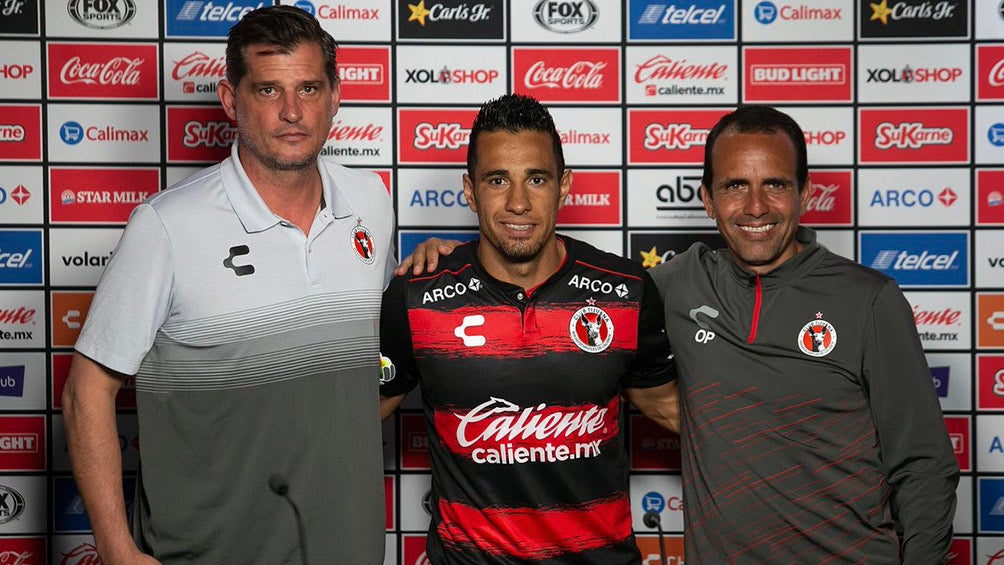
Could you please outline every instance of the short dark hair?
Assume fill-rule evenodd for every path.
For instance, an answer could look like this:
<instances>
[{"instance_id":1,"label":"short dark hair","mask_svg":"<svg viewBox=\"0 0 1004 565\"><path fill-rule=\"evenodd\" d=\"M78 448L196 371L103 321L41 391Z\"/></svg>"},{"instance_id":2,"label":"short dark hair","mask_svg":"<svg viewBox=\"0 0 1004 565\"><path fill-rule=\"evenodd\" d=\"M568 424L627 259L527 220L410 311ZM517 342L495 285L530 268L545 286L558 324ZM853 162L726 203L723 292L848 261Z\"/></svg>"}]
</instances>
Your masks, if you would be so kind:
<instances>
[{"instance_id":1,"label":"short dark hair","mask_svg":"<svg viewBox=\"0 0 1004 565\"><path fill-rule=\"evenodd\" d=\"M807 149L803 131L797 123L788 115L770 106L764 105L745 105L722 117L709 133L705 144L704 165L702 183L710 193L713 181L712 158L714 143L722 134L731 133L749 134L754 133L783 133L789 137L795 150L796 158L796 180L800 192L808 179Z\"/></svg>"},{"instance_id":2,"label":"short dark hair","mask_svg":"<svg viewBox=\"0 0 1004 565\"><path fill-rule=\"evenodd\" d=\"M333 37L320 26L318 20L303 10L292 6L281 5L265 7L251 11L229 30L226 52L226 71L227 79L235 88L248 71L246 59L247 48L252 45L267 45L275 47L279 53L288 53L303 43L315 43L321 47L324 60L325 73L332 87L337 83L337 64L336 59L337 45Z\"/></svg>"},{"instance_id":3,"label":"short dark hair","mask_svg":"<svg viewBox=\"0 0 1004 565\"><path fill-rule=\"evenodd\" d=\"M514 133L522 131L537 131L550 135L557 164L559 177L564 173L565 165L560 137L550 113L538 100L530 96L518 94L506 94L483 104L474 121L469 136L467 158L468 174L473 177L477 161L476 150L477 138L481 132L509 131Z\"/></svg>"}]
</instances>

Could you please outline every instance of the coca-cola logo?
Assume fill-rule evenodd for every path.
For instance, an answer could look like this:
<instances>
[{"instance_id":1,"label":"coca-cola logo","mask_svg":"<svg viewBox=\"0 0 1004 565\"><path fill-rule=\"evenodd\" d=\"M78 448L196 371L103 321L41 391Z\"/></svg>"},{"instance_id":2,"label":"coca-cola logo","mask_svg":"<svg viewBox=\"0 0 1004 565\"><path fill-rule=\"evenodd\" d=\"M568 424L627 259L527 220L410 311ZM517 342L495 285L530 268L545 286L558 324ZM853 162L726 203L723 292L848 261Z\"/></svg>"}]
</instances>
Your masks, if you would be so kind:
<instances>
[{"instance_id":1,"label":"coca-cola logo","mask_svg":"<svg viewBox=\"0 0 1004 565\"><path fill-rule=\"evenodd\" d=\"M226 69L225 56L212 57L200 51L196 51L184 57L179 61L174 61L174 67L172 70L171 75L174 80L180 80L188 78L203 78L220 79L224 78Z\"/></svg>"},{"instance_id":2,"label":"coca-cola logo","mask_svg":"<svg viewBox=\"0 0 1004 565\"><path fill-rule=\"evenodd\" d=\"M606 62L579 61L567 66L548 67L543 61L537 61L530 66L524 78L524 84L527 88L600 89L603 84L603 76L601 72L606 66Z\"/></svg>"},{"instance_id":3,"label":"coca-cola logo","mask_svg":"<svg viewBox=\"0 0 1004 565\"><path fill-rule=\"evenodd\" d=\"M83 84L134 86L139 84L141 77L139 68L145 61L141 58L115 57L108 61L88 63L83 62L79 56L73 56L63 66L60 73L60 81L67 85L84 83Z\"/></svg>"},{"instance_id":4,"label":"coca-cola logo","mask_svg":"<svg viewBox=\"0 0 1004 565\"><path fill-rule=\"evenodd\" d=\"M996 87L1004 86L1004 57L996 62L989 72L988 80L990 85Z\"/></svg>"},{"instance_id":5,"label":"coca-cola logo","mask_svg":"<svg viewBox=\"0 0 1004 565\"><path fill-rule=\"evenodd\" d=\"M448 123L432 124L424 122L416 125L415 136L414 146L418 149L458 149L467 145L471 130L458 123Z\"/></svg>"},{"instance_id":6,"label":"coca-cola logo","mask_svg":"<svg viewBox=\"0 0 1004 565\"><path fill-rule=\"evenodd\" d=\"M374 142L379 141L382 137L384 127L371 123L360 125L348 125L338 119L333 125L328 137L329 141L363 141Z\"/></svg>"},{"instance_id":7,"label":"coca-cola logo","mask_svg":"<svg viewBox=\"0 0 1004 565\"><path fill-rule=\"evenodd\" d=\"M60 561L60 565L102 565L102 561L95 546L85 542L71 550L70 552L63 554Z\"/></svg>"},{"instance_id":8,"label":"coca-cola logo","mask_svg":"<svg viewBox=\"0 0 1004 565\"><path fill-rule=\"evenodd\" d=\"M915 323L918 326L924 325L945 326L958 326L962 313L960 310L954 310L950 308L945 308L941 310L923 310L918 306L914 306L913 311Z\"/></svg>"},{"instance_id":9,"label":"coca-cola logo","mask_svg":"<svg viewBox=\"0 0 1004 565\"><path fill-rule=\"evenodd\" d=\"M661 55L657 55L637 65L634 79L638 84L650 80L715 80L724 78L728 69L727 65L716 62L704 64L689 64L686 59L674 59Z\"/></svg>"},{"instance_id":10,"label":"coca-cola logo","mask_svg":"<svg viewBox=\"0 0 1004 565\"><path fill-rule=\"evenodd\" d=\"M694 128L691 124L651 124L645 128L644 147L651 150L662 148L675 150L686 149L696 146L704 145L710 130Z\"/></svg>"},{"instance_id":11,"label":"coca-cola logo","mask_svg":"<svg viewBox=\"0 0 1004 565\"><path fill-rule=\"evenodd\" d=\"M807 204L806 211L831 212L835 209L836 199L836 194L839 189L839 185L833 184L821 184L813 183L813 193Z\"/></svg>"},{"instance_id":12,"label":"coca-cola logo","mask_svg":"<svg viewBox=\"0 0 1004 565\"><path fill-rule=\"evenodd\" d=\"M6 551L0 552L0 565L28 565L34 563L29 560L33 557L33 553L29 551L13 551L10 550Z\"/></svg>"}]
</instances>

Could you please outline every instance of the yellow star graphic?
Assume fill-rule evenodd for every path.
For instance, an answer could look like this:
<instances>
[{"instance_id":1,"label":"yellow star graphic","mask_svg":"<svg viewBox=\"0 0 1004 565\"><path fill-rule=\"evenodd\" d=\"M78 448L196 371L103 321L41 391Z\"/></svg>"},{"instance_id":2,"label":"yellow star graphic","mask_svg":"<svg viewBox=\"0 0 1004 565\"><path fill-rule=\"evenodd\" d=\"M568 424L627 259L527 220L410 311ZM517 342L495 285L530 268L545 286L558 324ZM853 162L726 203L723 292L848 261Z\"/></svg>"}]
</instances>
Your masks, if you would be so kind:
<instances>
[{"instance_id":1,"label":"yellow star graphic","mask_svg":"<svg viewBox=\"0 0 1004 565\"><path fill-rule=\"evenodd\" d=\"M880 20L883 25L888 25L888 16L893 12L888 6L888 0L882 0L880 4L869 3L873 13L869 21Z\"/></svg>"},{"instance_id":2,"label":"yellow star graphic","mask_svg":"<svg viewBox=\"0 0 1004 565\"><path fill-rule=\"evenodd\" d=\"M418 21L420 25L424 27L425 23L425 17L429 15L430 11L424 7L424 0L422 0L416 5L408 4L408 7L411 12L408 22L414 21Z\"/></svg>"},{"instance_id":3,"label":"yellow star graphic","mask_svg":"<svg viewBox=\"0 0 1004 565\"><path fill-rule=\"evenodd\" d=\"M641 251L641 253L643 260L643 268L649 268L656 267L664 261L657 251L656 246L653 246L649 252Z\"/></svg>"}]
</instances>

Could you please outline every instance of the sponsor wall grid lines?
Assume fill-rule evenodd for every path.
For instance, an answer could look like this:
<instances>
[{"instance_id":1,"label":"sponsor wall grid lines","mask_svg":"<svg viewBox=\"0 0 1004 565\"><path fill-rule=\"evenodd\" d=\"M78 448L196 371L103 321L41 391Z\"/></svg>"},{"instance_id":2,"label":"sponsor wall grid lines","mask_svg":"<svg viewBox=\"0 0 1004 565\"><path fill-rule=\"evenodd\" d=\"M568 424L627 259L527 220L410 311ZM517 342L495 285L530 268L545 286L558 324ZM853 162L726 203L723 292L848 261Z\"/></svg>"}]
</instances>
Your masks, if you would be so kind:
<instances>
[{"instance_id":1,"label":"sponsor wall grid lines","mask_svg":"<svg viewBox=\"0 0 1004 565\"><path fill-rule=\"evenodd\" d=\"M806 130L815 194L805 218L828 247L898 279L912 305L963 473L952 563L982 562L1004 548L1004 230L1004 4L999 0L815 0L690 0L674 3L584 0L423 0L424 17L415 0L281 0L312 10L339 42L343 101L324 154L344 164L378 171L394 195L402 252L430 234L469 238L476 225L459 192L468 127L481 102L510 90L532 94L551 106L577 183L559 218L560 230L653 267L696 241L718 241L697 196L704 136L720 115L741 102L768 102L789 111ZM227 154L235 131L215 102L215 82L222 77L226 28L245 10L271 0L200 0L198 10L180 18L182 0L97 2L82 0L0 0L0 313L0 485L26 499L17 516L0 522L0 546L36 562L74 563L88 555L91 540L65 458L59 397L73 343L94 289L132 208L148 196ZM399 415L385 423L389 563L419 563L427 516L421 508L429 474L417 399L412 395ZM679 520L679 443L632 413L627 421L632 454L633 510L662 504L665 525ZM131 474L136 462L135 400L127 387L120 400L123 453ZM657 544L639 519L635 525L647 556ZM680 551L678 527L669 527L672 551Z\"/></svg>"}]
</instances>

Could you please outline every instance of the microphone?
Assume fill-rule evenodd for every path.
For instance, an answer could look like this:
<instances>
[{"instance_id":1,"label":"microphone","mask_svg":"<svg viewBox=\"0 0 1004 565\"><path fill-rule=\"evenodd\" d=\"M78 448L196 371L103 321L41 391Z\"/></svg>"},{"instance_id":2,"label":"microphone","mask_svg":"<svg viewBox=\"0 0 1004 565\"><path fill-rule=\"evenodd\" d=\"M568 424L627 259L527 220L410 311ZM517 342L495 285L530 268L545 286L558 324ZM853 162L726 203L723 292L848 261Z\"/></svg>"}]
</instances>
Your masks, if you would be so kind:
<instances>
[{"instance_id":1,"label":"microphone","mask_svg":"<svg viewBox=\"0 0 1004 565\"><path fill-rule=\"evenodd\" d=\"M667 565L667 559L665 547L664 531L661 526L661 518L659 513L649 510L643 515L643 522L646 527L651 528L657 528L658 532L659 548L662 565Z\"/></svg>"},{"instance_id":2,"label":"microphone","mask_svg":"<svg viewBox=\"0 0 1004 565\"><path fill-rule=\"evenodd\" d=\"M301 561L303 565L308 565L308 561L306 539L306 531L298 508L292 499L288 494L289 490L289 484L283 475L276 473L270 476L268 482L269 487L276 495L285 499L289 504L294 512L298 536L298 542L301 555Z\"/></svg>"}]
</instances>

